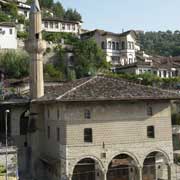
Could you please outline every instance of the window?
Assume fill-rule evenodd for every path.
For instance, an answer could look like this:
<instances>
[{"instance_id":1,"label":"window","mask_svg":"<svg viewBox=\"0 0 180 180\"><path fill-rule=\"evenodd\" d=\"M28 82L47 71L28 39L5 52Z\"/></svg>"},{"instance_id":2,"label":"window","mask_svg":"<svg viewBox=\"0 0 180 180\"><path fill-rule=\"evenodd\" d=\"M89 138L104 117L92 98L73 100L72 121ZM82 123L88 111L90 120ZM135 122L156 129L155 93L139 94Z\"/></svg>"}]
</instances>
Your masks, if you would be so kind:
<instances>
[{"instance_id":1,"label":"window","mask_svg":"<svg viewBox=\"0 0 180 180\"><path fill-rule=\"evenodd\" d=\"M126 49L125 48L125 43L126 42L122 41L122 50Z\"/></svg>"},{"instance_id":2,"label":"window","mask_svg":"<svg viewBox=\"0 0 180 180\"><path fill-rule=\"evenodd\" d=\"M45 28L48 28L48 22L46 20L44 23Z\"/></svg>"},{"instance_id":3,"label":"window","mask_svg":"<svg viewBox=\"0 0 180 180\"><path fill-rule=\"evenodd\" d=\"M58 121L59 119L60 114L59 109L57 109L57 117Z\"/></svg>"},{"instance_id":4,"label":"window","mask_svg":"<svg viewBox=\"0 0 180 180\"><path fill-rule=\"evenodd\" d=\"M128 49L131 49L131 42L128 42Z\"/></svg>"},{"instance_id":5,"label":"window","mask_svg":"<svg viewBox=\"0 0 180 180\"><path fill-rule=\"evenodd\" d=\"M24 11L24 16L27 17L28 17L28 12L26 11Z\"/></svg>"},{"instance_id":6,"label":"window","mask_svg":"<svg viewBox=\"0 0 180 180\"><path fill-rule=\"evenodd\" d=\"M111 41L108 41L108 49L111 49L111 43L112 45Z\"/></svg>"},{"instance_id":7,"label":"window","mask_svg":"<svg viewBox=\"0 0 180 180\"><path fill-rule=\"evenodd\" d=\"M35 34L37 41L39 38L39 33L37 33Z\"/></svg>"},{"instance_id":8,"label":"window","mask_svg":"<svg viewBox=\"0 0 180 180\"><path fill-rule=\"evenodd\" d=\"M92 128L85 128L84 131L84 142L91 143L92 143Z\"/></svg>"},{"instance_id":9,"label":"window","mask_svg":"<svg viewBox=\"0 0 180 180\"><path fill-rule=\"evenodd\" d=\"M72 28L74 32L76 29L76 27L73 23Z\"/></svg>"},{"instance_id":10,"label":"window","mask_svg":"<svg viewBox=\"0 0 180 180\"><path fill-rule=\"evenodd\" d=\"M47 135L48 139L50 139L50 126L48 126L47 132L48 130Z\"/></svg>"},{"instance_id":11,"label":"window","mask_svg":"<svg viewBox=\"0 0 180 180\"><path fill-rule=\"evenodd\" d=\"M134 49L135 49L133 41L131 46L133 50Z\"/></svg>"},{"instance_id":12,"label":"window","mask_svg":"<svg viewBox=\"0 0 180 180\"><path fill-rule=\"evenodd\" d=\"M147 105L147 114L148 116L152 116L153 114L152 106L148 104Z\"/></svg>"},{"instance_id":13,"label":"window","mask_svg":"<svg viewBox=\"0 0 180 180\"><path fill-rule=\"evenodd\" d=\"M159 71L159 77L161 77L161 71Z\"/></svg>"},{"instance_id":14,"label":"window","mask_svg":"<svg viewBox=\"0 0 180 180\"><path fill-rule=\"evenodd\" d=\"M105 42L103 40L101 43L101 48L104 49L105 49Z\"/></svg>"},{"instance_id":15,"label":"window","mask_svg":"<svg viewBox=\"0 0 180 180\"><path fill-rule=\"evenodd\" d=\"M62 29L65 30L65 24L62 24Z\"/></svg>"},{"instance_id":16,"label":"window","mask_svg":"<svg viewBox=\"0 0 180 180\"><path fill-rule=\"evenodd\" d=\"M60 140L60 130L59 126L56 130L56 136L58 143Z\"/></svg>"},{"instance_id":17,"label":"window","mask_svg":"<svg viewBox=\"0 0 180 180\"><path fill-rule=\"evenodd\" d=\"M116 42L116 50L119 50L119 44L120 43Z\"/></svg>"},{"instance_id":18,"label":"window","mask_svg":"<svg viewBox=\"0 0 180 180\"><path fill-rule=\"evenodd\" d=\"M9 29L9 33L12 35L13 34L13 30L11 29Z\"/></svg>"},{"instance_id":19,"label":"window","mask_svg":"<svg viewBox=\"0 0 180 180\"><path fill-rule=\"evenodd\" d=\"M86 119L90 119L91 118L91 114L90 110L86 109L84 112L84 118Z\"/></svg>"},{"instance_id":20,"label":"window","mask_svg":"<svg viewBox=\"0 0 180 180\"><path fill-rule=\"evenodd\" d=\"M148 126L147 129L147 137L150 138L155 138L155 135L154 126Z\"/></svg>"},{"instance_id":21,"label":"window","mask_svg":"<svg viewBox=\"0 0 180 180\"><path fill-rule=\"evenodd\" d=\"M115 50L115 42L112 42L112 49Z\"/></svg>"},{"instance_id":22,"label":"window","mask_svg":"<svg viewBox=\"0 0 180 180\"><path fill-rule=\"evenodd\" d=\"M167 73L164 69L163 74L163 76L166 77Z\"/></svg>"},{"instance_id":23,"label":"window","mask_svg":"<svg viewBox=\"0 0 180 180\"><path fill-rule=\"evenodd\" d=\"M50 22L50 28L53 28L53 22Z\"/></svg>"},{"instance_id":24,"label":"window","mask_svg":"<svg viewBox=\"0 0 180 180\"><path fill-rule=\"evenodd\" d=\"M59 24L56 22L55 24L55 28L58 29L59 28Z\"/></svg>"},{"instance_id":25,"label":"window","mask_svg":"<svg viewBox=\"0 0 180 180\"><path fill-rule=\"evenodd\" d=\"M67 27L68 30L72 29L71 28L70 24L68 24Z\"/></svg>"},{"instance_id":26,"label":"window","mask_svg":"<svg viewBox=\"0 0 180 180\"><path fill-rule=\"evenodd\" d=\"M48 119L50 116L50 110L48 108L47 113Z\"/></svg>"}]
</instances>

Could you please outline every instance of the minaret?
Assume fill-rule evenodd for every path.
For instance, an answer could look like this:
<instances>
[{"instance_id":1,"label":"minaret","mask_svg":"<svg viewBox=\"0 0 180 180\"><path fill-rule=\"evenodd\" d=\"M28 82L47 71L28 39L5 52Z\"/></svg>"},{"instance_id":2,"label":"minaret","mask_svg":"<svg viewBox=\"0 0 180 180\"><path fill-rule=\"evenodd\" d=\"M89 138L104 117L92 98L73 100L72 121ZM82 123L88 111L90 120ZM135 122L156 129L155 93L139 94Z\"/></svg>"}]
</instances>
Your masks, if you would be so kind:
<instances>
[{"instance_id":1,"label":"minaret","mask_svg":"<svg viewBox=\"0 0 180 180\"><path fill-rule=\"evenodd\" d=\"M46 48L46 44L45 41L42 40L42 32L41 34L42 29L42 25L41 12L38 0L34 0L31 7L30 14L29 36L28 40L26 42L26 49L29 53L31 57L30 66L30 93L31 99L33 99L41 97L44 95L44 89L43 70L43 54Z\"/></svg>"}]
</instances>

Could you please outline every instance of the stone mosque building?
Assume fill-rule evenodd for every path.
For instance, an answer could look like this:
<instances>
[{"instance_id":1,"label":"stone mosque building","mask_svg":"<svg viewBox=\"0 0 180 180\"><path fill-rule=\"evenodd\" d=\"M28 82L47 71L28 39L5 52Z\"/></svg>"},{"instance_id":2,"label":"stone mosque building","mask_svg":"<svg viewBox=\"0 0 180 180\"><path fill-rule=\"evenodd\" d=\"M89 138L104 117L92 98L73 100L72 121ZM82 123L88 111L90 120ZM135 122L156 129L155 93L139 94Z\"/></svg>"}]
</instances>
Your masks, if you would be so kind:
<instances>
[{"instance_id":1,"label":"stone mosque building","mask_svg":"<svg viewBox=\"0 0 180 180\"><path fill-rule=\"evenodd\" d=\"M38 180L126 180L153 180L157 179L166 180L175 180L173 156L171 116L171 100L180 99L179 95L174 93L150 87L134 84L123 80L101 75L81 79L53 86L44 87L43 78L43 53L46 47L41 34L41 13L38 0L35 0L31 7L30 18L30 34L27 42L26 47L32 58L30 68L30 100L26 99L18 98L11 99L0 102L0 109L1 121L3 121L3 113L7 108L11 111L8 119L9 133L18 147L19 151L19 174L28 174ZM3 133L3 129L0 129L1 133Z\"/></svg>"}]
</instances>

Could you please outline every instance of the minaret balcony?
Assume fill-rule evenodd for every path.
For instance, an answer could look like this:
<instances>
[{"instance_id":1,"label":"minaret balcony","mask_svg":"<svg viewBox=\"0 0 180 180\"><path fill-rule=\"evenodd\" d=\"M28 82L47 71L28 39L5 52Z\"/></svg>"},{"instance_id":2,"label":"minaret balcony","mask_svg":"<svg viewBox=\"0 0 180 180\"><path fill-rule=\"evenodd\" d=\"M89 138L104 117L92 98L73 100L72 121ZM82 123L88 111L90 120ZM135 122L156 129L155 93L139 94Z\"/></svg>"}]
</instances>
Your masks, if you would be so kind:
<instances>
[{"instance_id":1,"label":"minaret balcony","mask_svg":"<svg viewBox=\"0 0 180 180\"><path fill-rule=\"evenodd\" d=\"M29 53L34 53L43 54L45 52L46 48L46 41L42 40L29 40L25 43L25 45L26 43L25 48Z\"/></svg>"}]
</instances>

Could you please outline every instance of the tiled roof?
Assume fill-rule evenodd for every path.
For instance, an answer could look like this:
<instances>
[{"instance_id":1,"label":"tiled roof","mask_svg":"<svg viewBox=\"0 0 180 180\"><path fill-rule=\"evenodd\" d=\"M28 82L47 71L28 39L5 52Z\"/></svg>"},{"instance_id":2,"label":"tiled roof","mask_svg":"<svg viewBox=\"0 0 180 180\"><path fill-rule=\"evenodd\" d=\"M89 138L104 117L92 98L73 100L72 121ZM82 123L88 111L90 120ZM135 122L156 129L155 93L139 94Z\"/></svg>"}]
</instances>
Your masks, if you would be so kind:
<instances>
[{"instance_id":1,"label":"tiled roof","mask_svg":"<svg viewBox=\"0 0 180 180\"><path fill-rule=\"evenodd\" d=\"M44 21L55 21L59 22L66 23L78 24L83 21L76 21L64 20L60 19L62 18L54 17L45 17L41 20Z\"/></svg>"},{"instance_id":2,"label":"tiled roof","mask_svg":"<svg viewBox=\"0 0 180 180\"><path fill-rule=\"evenodd\" d=\"M15 24L11 22L0 22L0 26L11 27L15 27Z\"/></svg>"},{"instance_id":3,"label":"tiled roof","mask_svg":"<svg viewBox=\"0 0 180 180\"><path fill-rule=\"evenodd\" d=\"M126 81L118 78L114 78L105 76L97 76L93 77L85 78L65 83L61 85L57 86L46 87L45 90L45 96L34 101L91 101L95 101L116 100L156 100L161 99L163 100L180 99L180 95L179 94L166 91L159 89L132 83Z\"/></svg>"}]
</instances>

